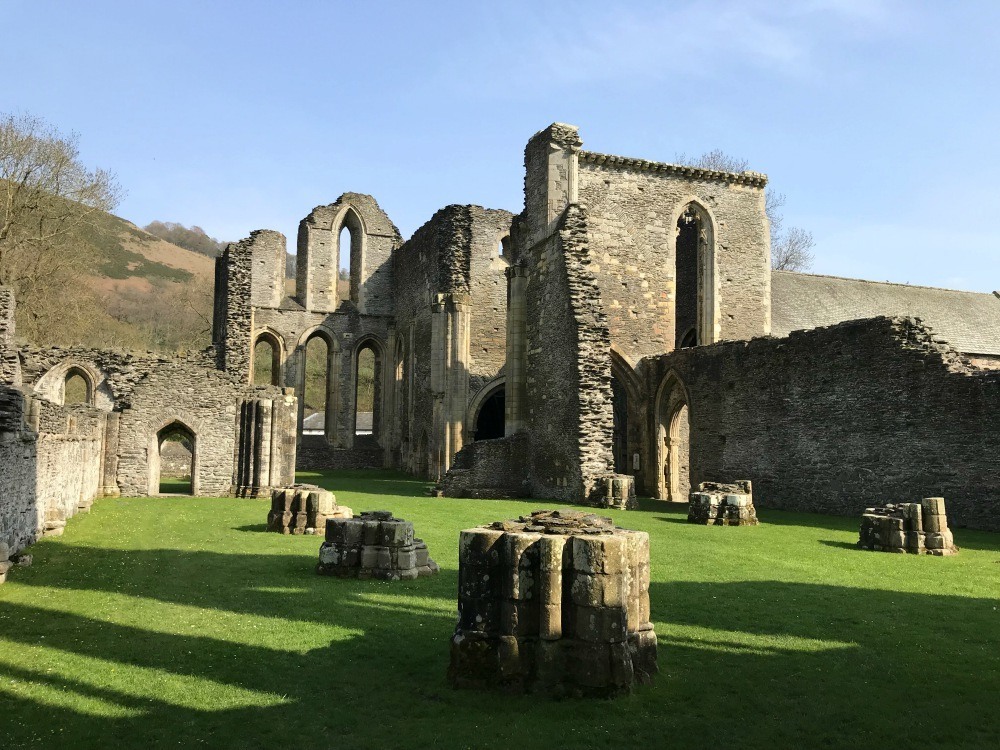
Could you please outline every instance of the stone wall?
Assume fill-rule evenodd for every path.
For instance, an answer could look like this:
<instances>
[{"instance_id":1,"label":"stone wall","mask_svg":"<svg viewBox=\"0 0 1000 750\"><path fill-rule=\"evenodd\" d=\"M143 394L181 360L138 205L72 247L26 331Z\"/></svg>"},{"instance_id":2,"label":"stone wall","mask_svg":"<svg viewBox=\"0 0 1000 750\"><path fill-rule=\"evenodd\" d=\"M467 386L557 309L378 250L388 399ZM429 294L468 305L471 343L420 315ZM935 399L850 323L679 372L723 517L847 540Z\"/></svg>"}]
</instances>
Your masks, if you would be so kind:
<instances>
[{"instance_id":1,"label":"stone wall","mask_svg":"<svg viewBox=\"0 0 1000 750\"><path fill-rule=\"evenodd\" d=\"M1000 410L1000 372L973 368L954 350L936 340L929 329L908 318L874 318L791 334L787 339L761 338L746 342L728 342L644 360L640 368L653 394L672 371L679 377L690 398L691 483L752 479L757 507L858 516L866 507L917 497L944 496L954 525L1000 530L1000 446L995 419ZM647 461L658 462L657 445L648 445ZM646 410L655 421L660 405L649 403Z\"/></svg>"},{"instance_id":2,"label":"stone wall","mask_svg":"<svg viewBox=\"0 0 1000 750\"><path fill-rule=\"evenodd\" d=\"M337 310L345 303L352 305L361 313L375 315L392 315L394 305L393 294L392 253L402 242L400 233L372 196L355 193L344 193L332 204L317 207L299 224L296 298L307 310L329 312ZM341 300L338 291L339 266L350 267L350 297ZM340 247L341 230L346 226L350 230L351 248Z\"/></svg>"},{"instance_id":3,"label":"stone wall","mask_svg":"<svg viewBox=\"0 0 1000 750\"><path fill-rule=\"evenodd\" d=\"M264 233L258 230L239 243L231 243L216 260L215 273L215 300L213 322L213 341L216 351L216 365L218 369L229 373L234 380L243 383L249 382L252 347L253 314L251 305L253 268L252 263L256 241Z\"/></svg>"},{"instance_id":4,"label":"stone wall","mask_svg":"<svg viewBox=\"0 0 1000 750\"><path fill-rule=\"evenodd\" d=\"M0 527L0 539L16 551L32 543L45 532L59 533L68 518L87 508L100 492L103 480L105 432L108 416L105 412L86 406L63 407L31 400L17 389L0 385Z\"/></svg>"},{"instance_id":5,"label":"stone wall","mask_svg":"<svg viewBox=\"0 0 1000 750\"><path fill-rule=\"evenodd\" d=\"M122 406L119 438L120 446L118 482L122 495L141 496L158 493L158 433L170 424L178 423L194 434L195 444L194 474L192 478L193 494L223 496L231 493L234 464L237 400L242 390L222 373L212 370L200 370L176 364L165 364L138 383L128 404Z\"/></svg>"},{"instance_id":6,"label":"stone wall","mask_svg":"<svg viewBox=\"0 0 1000 750\"><path fill-rule=\"evenodd\" d=\"M15 317L16 305L13 292L9 288L0 286L0 382L20 386L21 382L20 362L14 345L15 329Z\"/></svg>"},{"instance_id":7,"label":"stone wall","mask_svg":"<svg viewBox=\"0 0 1000 750\"><path fill-rule=\"evenodd\" d=\"M527 468L530 464L530 451L527 433L522 432L505 438L472 442L463 448L456 456L451 468L442 480L440 489L442 494L449 497L469 497L490 498L523 497L530 495Z\"/></svg>"},{"instance_id":8,"label":"stone wall","mask_svg":"<svg viewBox=\"0 0 1000 750\"><path fill-rule=\"evenodd\" d=\"M750 172L734 174L580 151L578 155L578 201L587 207L591 267L602 294L612 341L621 352L634 359L674 350L674 320L677 223L686 206L695 201L711 219L715 266L716 340L745 339L770 332L770 238L764 207L765 176Z\"/></svg>"}]
</instances>

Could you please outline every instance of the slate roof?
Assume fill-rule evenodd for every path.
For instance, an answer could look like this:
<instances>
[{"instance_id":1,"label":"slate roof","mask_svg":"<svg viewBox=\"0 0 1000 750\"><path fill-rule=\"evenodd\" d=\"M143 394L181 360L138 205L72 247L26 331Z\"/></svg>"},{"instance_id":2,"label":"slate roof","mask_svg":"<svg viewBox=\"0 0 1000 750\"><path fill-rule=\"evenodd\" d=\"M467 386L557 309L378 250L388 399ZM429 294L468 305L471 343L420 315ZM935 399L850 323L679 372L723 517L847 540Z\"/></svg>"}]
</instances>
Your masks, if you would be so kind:
<instances>
[{"instance_id":1,"label":"slate roof","mask_svg":"<svg viewBox=\"0 0 1000 750\"><path fill-rule=\"evenodd\" d=\"M1000 355L1000 299L994 294L962 291L781 271L772 271L772 336L787 336L791 331L826 326L845 321L880 316L904 316L919 317L940 337L959 351L968 354Z\"/></svg>"}]
</instances>

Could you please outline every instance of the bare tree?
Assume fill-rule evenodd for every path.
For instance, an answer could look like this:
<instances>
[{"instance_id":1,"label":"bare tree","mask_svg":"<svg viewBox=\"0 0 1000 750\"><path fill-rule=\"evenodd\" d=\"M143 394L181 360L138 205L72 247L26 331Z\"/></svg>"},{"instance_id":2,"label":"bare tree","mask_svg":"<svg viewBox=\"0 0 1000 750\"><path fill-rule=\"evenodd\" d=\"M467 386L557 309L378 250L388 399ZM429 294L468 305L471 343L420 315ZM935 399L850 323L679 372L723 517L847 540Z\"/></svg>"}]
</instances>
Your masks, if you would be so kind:
<instances>
[{"instance_id":1,"label":"bare tree","mask_svg":"<svg viewBox=\"0 0 1000 750\"><path fill-rule=\"evenodd\" d=\"M812 233L797 227L784 228L784 218L780 210L785 205L786 197L769 186L765 193L765 212L770 222L772 268L776 270L805 271L812 267L815 255L810 251L815 244ZM719 149L714 149L694 159L684 154L676 155L676 161L681 164L688 164L698 168L737 173L748 170L749 162L730 155Z\"/></svg>"},{"instance_id":2,"label":"bare tree","mask_svg":"<svg viewBox=\"0 0 1000 750\"><path fill-rule=\"evenodd\" d=\"M114 176L109 171L86 168L80 161L77 134L64 135L41 119L28 115L0 115L0 284L10 286L17 296L19 313L27 319L26 334L33 335L43 319L59 320L81 305L73 293L79 289L78 275L87 265L87 260L73 241L75 235L86 227L90 220L114 208L120 200L122 192Z\"/></svg>"}]
</instances>

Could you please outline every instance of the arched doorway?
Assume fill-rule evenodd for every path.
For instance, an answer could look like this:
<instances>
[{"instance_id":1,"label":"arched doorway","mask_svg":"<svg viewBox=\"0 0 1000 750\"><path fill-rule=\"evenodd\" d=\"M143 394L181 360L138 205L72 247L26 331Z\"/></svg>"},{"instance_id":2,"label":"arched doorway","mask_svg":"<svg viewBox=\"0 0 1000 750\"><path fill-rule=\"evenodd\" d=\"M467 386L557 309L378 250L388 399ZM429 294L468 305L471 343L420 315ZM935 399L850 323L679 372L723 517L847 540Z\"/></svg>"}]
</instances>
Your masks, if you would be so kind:
<instances>
[{"instance_id":1,"label":"arched doorway","mask_svg":"<svg viewBox=\"0 0 1000 750\"><path fill-rule=\"evenodd\" d=\"M716 315L714 229L712 220L706 209L696 202L690 202L684 208L677 221L675 244L675 308L674 312L675 328L674 348L685 348L713 343L716 339Z\"/></svg>"},{"instance_id":2,"label":"arched doorway","mask_svg":"<svg viewBox=\"0 0 1000 750\"><path fill-rule=\"evenodd\" d=\"M474 423L474 441L502 438L505 434L505 387L503 383L492 390L480 404Z\"/></svg>"},{"instance_id":3,"label":"arched doorway","mask_svg":"<svg viewBox=\"0 0 1000 750\"><path fill-rule=\"evenodd\" d=\"M196 456L196 439L192 430L179 421L174 421L159 430L155 438L155 455L151 457L151 489L155 486L155 493L163 495L194 495L197 487Z\"/></svg>"},{"instance_id":4,"label":"arched doorway","mask_svg":"<svg viewBox=\"0 0 1000 750\"><path fill-rule=\"evenodd\" d=\"M657 497L677 502L687 501L690 491L690 414L688 397L683 384L674 373L669 373L659 388L657 400L657 462L658 466Z\"/></svg>"},{"instance_id":5,"label":"arched doorway","mask_svg":"<svg viewBox=\"0 0 1000 750\"><path fill-rule=\"evenodd\" d=\"M629 473L628 448L628 397L624 384L613 374L611 380L613 421L613 445L614 471L619 474Z\"/></svg>"}]
</instances>

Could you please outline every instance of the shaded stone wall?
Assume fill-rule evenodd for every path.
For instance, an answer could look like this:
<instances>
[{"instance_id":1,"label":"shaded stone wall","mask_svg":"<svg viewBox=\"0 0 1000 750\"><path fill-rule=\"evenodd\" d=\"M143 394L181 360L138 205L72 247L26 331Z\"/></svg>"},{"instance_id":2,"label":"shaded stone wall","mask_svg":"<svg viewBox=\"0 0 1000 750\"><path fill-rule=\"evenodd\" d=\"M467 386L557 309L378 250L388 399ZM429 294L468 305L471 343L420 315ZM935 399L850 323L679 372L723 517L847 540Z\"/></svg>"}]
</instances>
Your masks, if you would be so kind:
<instances>
[{"instance_id":1,"label":"shaded stone wall","mask_svg":"<svg viewBox=\"0 0 1000 750\"><path fill-rule=\"evenodd\" d=\"M718 336L720 340L749 338L770 332L770 238L764 207L765 176L755 173L734 174L689 168L581 151L578 156L579 202L587 207L589 241L593 272L602 293L612 341L623 352L634 359L673 350L675 341L675 278L677 222L686 205L695 200L714 218L715 274Z\"/></svg>"},{"instance_id":2,"label":"shaded stone wall","mask_svg":"<svg viewBox=\"0 0 1000 750\"><path fill-rule=\"evenodd\" d=\"M213 325L213 343L216 349L216 365L218 369L229 373L234 380L241 383L249 383L253 323L251 303L252 287L252 261L257 238L266 239L267 234L259 230L240 242L228 245L221 256L216 259L215 298Z\"/></svg>"},{"instance_id":3,"label":"shaded stone wall","mask_svg":"<svg viewBox=\"0 0 1000 750\"><path fill-rule=\"evenodd\" d=\"M936 341L929 329L908 318L874 318L791 334L788 338L730 342L643 360L640 368L653 394L671 369L681 378L690 397L691 483L752 479L757 506L847 515L859 515L866 507L943 495L954 525L996 530L1000 509L1000 444L995 419L1000 410L1000 372L973 368L948 346ZM657 445L648 446L648 460L655 464ZM647 413L655 415L659 408L648 403Z\"/></svg>"}]
</instances>

